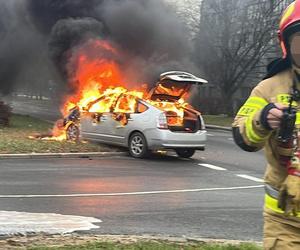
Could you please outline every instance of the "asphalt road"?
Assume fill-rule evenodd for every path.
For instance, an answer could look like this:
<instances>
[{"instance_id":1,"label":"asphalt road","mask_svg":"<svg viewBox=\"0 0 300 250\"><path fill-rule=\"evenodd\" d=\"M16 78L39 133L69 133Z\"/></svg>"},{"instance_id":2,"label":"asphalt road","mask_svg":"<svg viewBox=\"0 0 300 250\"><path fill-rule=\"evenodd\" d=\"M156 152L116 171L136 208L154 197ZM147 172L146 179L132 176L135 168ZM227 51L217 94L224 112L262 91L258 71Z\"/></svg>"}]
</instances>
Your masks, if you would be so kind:
<instances>
[{"instance_id":1,"label":"asphalt road","mask_svg":"<svg viewBox=\"0 0 300 250\"><path fill-rule=\"evenodd\" d=\"M42 213L57 213L69 215L78 215L101 218L100 228L88 231L94 233L125 234L156 234L179 236L220 238L244 240L262 240L262 222L263 190L261 180L264 171L265 161L262 153L247 153L242 151L234 145L230 132L211 130L209 134L209 138L206 151L197 153L191 161L179 159L173 156L156 156L152 159L142 160L137 160L127 157L118 158L86 159L4 160L0 161L0 210ZM54 121L59 117L58 106L54 105L49 110L49 102L43 102L36 100L21 99L8 100L12 105L15 112L32 115L39 118ZM36 197L26 197L26 195L39 195ZM13 195L22 195L14 198Z\"/></svg>"},{"instance_id":2,"label":"asphalt road","mask_svg":"<svg viewBox=\"0 0 300 250\"><path fill-rule=\"evenodd\" d=\"M77 215L101 218L100 228L88 231L92 233L119 234L146 234L248 240L262 240L262 221L263 191L261 180L263 175L265 162L262 153L246 153L237 148L232 141L230 132L211 130L209 134L209 138L206 152L198 152L192 160L182 160L172 156L164 156L158 155L146 160L138 160L127 157L84 159L0 160L0 210L41 213L57 213L67 215ZM26 195L38 195L34 197L26 197ZM22 195L17 198L12 195Z\"/></svg>"}]
</instances>

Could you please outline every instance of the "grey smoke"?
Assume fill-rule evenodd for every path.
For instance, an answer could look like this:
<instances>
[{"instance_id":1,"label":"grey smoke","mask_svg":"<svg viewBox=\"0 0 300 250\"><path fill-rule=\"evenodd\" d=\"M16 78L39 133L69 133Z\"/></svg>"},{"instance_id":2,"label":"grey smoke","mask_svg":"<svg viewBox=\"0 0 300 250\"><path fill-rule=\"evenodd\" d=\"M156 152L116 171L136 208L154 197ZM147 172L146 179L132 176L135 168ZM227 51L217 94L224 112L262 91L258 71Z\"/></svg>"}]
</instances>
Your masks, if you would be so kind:
<instances>
[{"instance_id":1,"label":"grey smoke","mask_svg":"<svg viewBox=\"0 0 300 250\"><path fill-rule=\"evenodd\" d=\"M140 72L138 80L149 82L153 82L161 72L171 70L194 70L189 59L191 48L189 41L189 35L186 30L184 25L179 21L173 9L166 5L164 1L130 0L124 0L116 4L116 1L105 1L101 6L100 12L111 39L118 44L123 49L129 52L130 59L126 71L135 77L138 76L137 72Z\"/></svg>"},{"instance_id":2,"label":"grey smoke","mask_svg":"<svg viewBox=\"0 0 300 250\"><path fill-rule=\"evenodd\" d=\"M179 59L187 50L187 39L184 27L178 20L173 11L165 5L163 1L146 1L123 0L119 4L115 4L115 1L106 1L101 7L102 16L112 39L123 47L131 51L135 54L145 58L152 56L154 53L159 54L163 54L169 58L175 58Z\"/></svg>"},{"instance_id":3,"label":"grey smoke","mask_svg":"<svg viewBox=\"0 0 300 250\"><path fill-rule=\"evenodd\" d=\"M4 1L6 0L0 0L0 33L1 37L0 50L0 94L8 94L17 88L21 88L34 89L36 86L44 84L49 79L53 79L57 76L51 62L50 62L47 51L48 50L47 39L44 35L40 34L30 20L26 4L26 1L14 0Z\"/></svg>"},{"instance_id":4,"label":"grey smoke","mask_svg":"<svg viewBox=\"0 0 300 250\"><path fill-rule=\"evenodd\" d=\"M11 10L16 8L13 1L9 3L4 1L0 1L0 34L1 38L0 49L0 92L5 94L10 92L12 88L15 79L20 67L20 63L18 59L22 53L22 49L19 49L22 44L18 44L17 35L15 32L9 32L16 30L16 24L13 22L14 18L14 14ZM12 20L11 22L8 20Z\"/></svg>"}]
</instances>

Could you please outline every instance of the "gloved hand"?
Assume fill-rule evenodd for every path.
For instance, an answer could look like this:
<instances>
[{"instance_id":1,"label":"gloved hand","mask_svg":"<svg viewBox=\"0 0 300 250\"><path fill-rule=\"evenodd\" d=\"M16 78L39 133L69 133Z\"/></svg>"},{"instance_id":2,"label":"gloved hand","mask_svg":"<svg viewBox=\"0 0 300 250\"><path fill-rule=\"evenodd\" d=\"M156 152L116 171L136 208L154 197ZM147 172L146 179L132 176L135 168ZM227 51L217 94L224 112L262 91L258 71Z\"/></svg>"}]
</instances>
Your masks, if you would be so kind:
<instances>
[{"instance_id":1,"label":"gloved hand","mask_svg":"<svg viewBox=\"0 0 300 250\"><path fill-rule=\"evenodd\" d=\"M287 107L286 106L282 104L278 103L269 103L269 104L265 106L261 113L260 121L263 126L264 127L268 130L274 130L280 128L281 118L282 120L283 114L283 109Z\"/></svg>"},{"instance_id":2,"label":"gloved hand","mask_svg":"<svg viewBox=\"0 0 300 250\"><path fill-rule=\"evenodd\" d=\"M288 175L281 187L280 190L278 202L278 207L282 209L285 213L285 215L289 215L292 213L296 216L300 211L300 176L293 175L289 174L291 175Z\"/></svg>"}]
</instances>

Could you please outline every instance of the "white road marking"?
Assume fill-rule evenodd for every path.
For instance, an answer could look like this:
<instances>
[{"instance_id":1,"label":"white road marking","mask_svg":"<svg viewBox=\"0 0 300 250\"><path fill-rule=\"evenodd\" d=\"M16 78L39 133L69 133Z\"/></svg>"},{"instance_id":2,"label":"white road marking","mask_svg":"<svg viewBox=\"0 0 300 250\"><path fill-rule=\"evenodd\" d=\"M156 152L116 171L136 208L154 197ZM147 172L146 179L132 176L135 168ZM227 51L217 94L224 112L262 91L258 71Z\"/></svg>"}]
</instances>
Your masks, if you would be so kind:
<instances>
[{"instance_id":1,"label":"white road marking","mask_svg":"<svg viewBox=\"0 0 300 250\"><path fill-rule=\"evenodd\" d=\"M263 185L256 185L254 186L248 186L226 187L209 188L189 189L174 190L158 191L152 191L136 192L114 193L97 193L83 194L85 193L79 194L56 194L50 195L52 194L45 195L41 194L35 195L0 195L0 198L45 198L66 197L92 197L113 196L121 196L142 195L153 195L158 194L179 193L188 193L195 192L216 191L237 190L249 189L260 188L265 186Z\"/></svg>"},{"instance_id":2,"label":"white road marking","mask_svg":"<svg viewBox=\"0 0 300 250\"><path fill-rule=\"evenodd\" d=\"M228 138L229 141L234 141L234 139L232 138Z\"/></svg>"},{"instance_id":3,"label":"white road marking","mask_svg":"<svg viewBox=\"0 0 300 250\"><path fill-rule=\"evenodd\" d=\"M236 175L239 177L250 180L261 183L265 182L264 181L263 179L255 177L249 175L245 175L241 174L242 175Z\"/></svg>"},{"instance_id":4,"label":"white road marking","mask_svg":"<svg viewBox=\"0 0 300 250\"><path fill-rule=\"evenodd\" d=\"M99 228L99 226L92 224L103 222L97 218L80 216L68 215L64 215L52 213L29 213L25 212L5 211L0 211L0 235L7 235L33 233L41 233L41 232L49 234L60 234L69 233L80 230L88 230L92 229Z\"/></svg>"},{"instance_id":5,"label":"white road marking","mask_svg":"<svg viewBox=\"0 0 300 250\"><path fill-rule=\"evenodd\" d=\"M207 133L207 136L215 137L213 136L215 135Z\"/></svg>"},{"instance_id":6,"label":"white road marking","mask_svg":"<svg viewBox=\"0 0 300 250\"><path fill-rule=\"evenodd\" d=\"M203 164L201 163L197 165L201 166L211 169L221 171L226 171L227 169L220 167L210 164Z\"/></svg>"}]
</instances>

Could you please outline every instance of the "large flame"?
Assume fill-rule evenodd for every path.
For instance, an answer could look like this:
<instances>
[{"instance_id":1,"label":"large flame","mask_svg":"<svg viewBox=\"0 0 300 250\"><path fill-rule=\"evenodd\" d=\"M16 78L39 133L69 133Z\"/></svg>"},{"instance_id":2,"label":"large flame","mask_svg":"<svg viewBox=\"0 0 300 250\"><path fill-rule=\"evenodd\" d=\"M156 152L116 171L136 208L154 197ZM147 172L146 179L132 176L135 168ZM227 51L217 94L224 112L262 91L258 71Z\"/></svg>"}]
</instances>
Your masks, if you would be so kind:
<instances>
[{"instance_id":1,"label":"large flame","mask_svg":"<svg viewBox=\"0 0 300 250\"><path fill-rule=\"evenodd\" d=\"M180 125L183 121L185 102L182 98L178 103L152 101L146 99L147 93L142 83L140 88L131 89L129 84L126 81L120 66L117 62L117 58L120 58L121 52L110 43L104 40L93 40L91 39L78 49L76 53L72 58L69 75L71 80L71 84L75 91L72 95L67 96L61 110L64 116L68 115L72 108L78 107L81 112L88 111L98 113L110 112L113 108L115 115L115 119L126 125L126 114L135 112L135 106L136 96L169 113L168 118L168 122L174 125ZM66 133L62 125L56 125L53 131L53 136L49 139L56 140L62 140L66 138ZM175 89L170 91L162 86L159 86L160 91L167 94L173 94L179 91ZM118 98L117 106L112 107Z\"/></svg>"},{"instance_id":2,"label":"large flame","mask_svg":"<svg viewBox=\"0 0 300 250\"><path fill-rule=\"evenodd\" d=\"M75 91L72 95L67 97L62 111L65 116L73 106L78 106L81 108L85 107L91 102L95 100L104 94L107 94L107 90L114 87L125 87L124 78L121 73L119 65L115 62L114 58L117 58L118 52L109 42L102 40L89 40L82 47L78 48L75 55L72 58L71 65L69 69L69 74L72 86Z\"/></svg>"}]
</instances>

